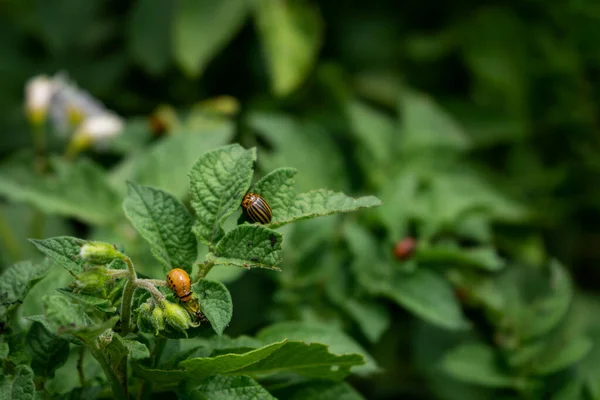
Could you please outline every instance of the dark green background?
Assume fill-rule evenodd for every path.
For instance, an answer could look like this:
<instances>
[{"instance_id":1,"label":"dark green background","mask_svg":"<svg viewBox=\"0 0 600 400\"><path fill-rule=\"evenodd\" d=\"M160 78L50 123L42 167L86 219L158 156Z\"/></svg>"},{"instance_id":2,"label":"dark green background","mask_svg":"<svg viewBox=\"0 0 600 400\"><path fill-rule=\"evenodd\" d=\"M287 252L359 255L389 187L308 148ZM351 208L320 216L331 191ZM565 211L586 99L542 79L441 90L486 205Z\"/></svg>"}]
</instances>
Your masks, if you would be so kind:
<instances>
[{"instance_id":1,"label":"dark green background","mask_svg":"<svg viewBox=\"0 0 600 400\"><path fill-rule=\"evenodd\" d=\"M453 1L286 1L296 6L299 20L303 11L318 17L317 56L295 90L280 96L272 90L272 75L262 38L251 11L207 61L206 68L193 76L174 54L178 17L191 2L159 0L126 1L76 0L7 0L0 2L0 162L32 146L22 106L25 81L36 74L64 71L80 86L125 118L138 120L142 139L122 148L87 155L109 170L124 158L163 138L151 134L145 120L160 104L168 104L183 113L200 100L222 95L234 96L241 105L233 141L259 147L259 166L263 173L275 166L307 167L301 189L327 187L352 193L382 196L396 174L417 158L426 166L456 158L466 177L475 172L490 187L531 211L526 219L507 221L491 216L483 218L493 234L492 244L514 269L552 257L568 267L580 295L596 304L600 275L600 195L596 183L600 177L599 77L600 73L600 2L571 0ZM345 102L359 100L392 121L402 121L407 108L396 106L405 93L425 93L452 117L469 144L466 152L433 144L381 163L368 152L370 129L376 143L379 139L377 122L367 121L364 135L350 133L359 130L345 113ZM380 300L391 313L391 326L379 342L368 348L387 372L375 378L352 380L367 398L490 398L488 393L452 391L423 371L427 356L415 355L421 324L391 300ZM319 287L326 284L309 273L306 283L286 292L280 281L260 271L230 283L237 315L228 334L250 334L269 321L306 318L295 307L305 306L325 320L337 307L323 306ZM346 248L338 224L329 231L317 223L289 232L321 241L311 254L290 254L285 258L318 270L330 262L341 264L355 262L357 257ZM297 150L261 133L251 118L257 112L286 114L311 132L299 138L309 143ZM459 217L451 225L438 224L428 212L410 211L405 230L430 242L448 238L467 249L480 239L457 234ZM371 211L351 217L371 233L388 264L396 237L386 216ZM1 209L19 241L25 241L30 211L8 212L19 201L0 196ZM95 228L77 218L50 216L52 234L91 235ZM579 373L545 379L537 389L520 394L525 398L546 398ZM433 348L455 342L452 334L441 331L424 346ZM487 316L469 315L482 330L479 336L489 339ZM210 25L201 25L196 45L212 41ZM505 284L530 288L528 279L512 277ZM494 398L512 398L514 391L493 390ZM596 398L592 389L583 390L580 398ZM397 202L398 209L421 206ZM399 129L394 141L401 145L403 132ZM491 201L484 207L497 211L497 203ZM354 325L349 331L364 342ZM452 190L440 199L452 202ZM50 149L60 154L60 142ZM0 256L4 264L17 260ZM458 188L467 198L472 191ZM269 161L260 164L262 153ZM431 220L434 228L423 228ZM32 252L15 258L31 257ZM451 179L447 186L457 188Z\"/></svg>"}]
</instances>

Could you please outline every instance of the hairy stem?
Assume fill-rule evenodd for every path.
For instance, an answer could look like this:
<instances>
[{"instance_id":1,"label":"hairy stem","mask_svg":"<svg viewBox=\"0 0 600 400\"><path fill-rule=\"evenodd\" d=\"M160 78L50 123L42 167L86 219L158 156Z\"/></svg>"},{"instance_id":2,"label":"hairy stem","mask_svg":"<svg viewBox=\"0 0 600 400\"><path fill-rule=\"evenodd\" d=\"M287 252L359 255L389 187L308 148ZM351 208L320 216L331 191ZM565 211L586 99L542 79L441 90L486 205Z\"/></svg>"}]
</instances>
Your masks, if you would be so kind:
<instances>
[{"instance_id":1,"label":"hairy stem","mask_svg":"<svg viewBox=\"0 0 600 400\"><path fill-rule=\"evenodd\" d=\"M129 276L129 272L126 270L107 270L105 273L113 279L124 278Z\"/></svg>"},{"instance_id":2,"label":"hairy stem","mask_svg":"<svg viewBox=\"0 0 600 400\"><path fill-rule=\"evenodd\" d=\"M104 356L103 352L94 345L96 344L91 344L89 348L93 357L99 362L112 388L113 394L116 399L128 399L127 388L122 386L121 382L115 372L108 363Z\"/></svg>"},{"instance_id":3,"label":"hairy stem","mask_svg":"<svg viewBox=\"0 0 600 400\"><path fill-rule=\"evenodd\" d=\"M214 266L214 262L210 261L204 261L204 263L199 265L199 269L196 280L202 279L206 277L206 276Z\"/></svg>"},{"instance_id":4,"label":"hairy stem","mask_svg":"<svg viewBox=\"0 0 600 400\"><path fill-rule=\"evenodd\" d=\"M133 286L141 288L150 292L156 301L160 301L165 299L165 297L155 286L154 282L159 280L143 279L136 279Z\"/></svg>"},{"instance_id":5,"label":"hairy stem","mask_svg":"<svg viewBox=\"0 0 600 400\"><path fill-rule=\"evenodd\" d=\"M137 276L134 265L130 258L126 256L123 256L123 261L126 263L128 272L129 272L129 278L130 280L134 280L137 279Z\"/></svg>"},{"instance_id":6,"label":"hairy stem","mask_svg":"<svg viewBox=\"0 0 600 400\"><path fill-rule=\"evenodd\" d=\"M133 280L129 279L126 283L123 290L123 294L121 308L121 332L122 336L126 336L130 330L130 325L132 304L133 296L136 287Z\"/></svg>"},{"instance_id":7,"label":"hairy stem","mask_svg":"<svg viewBox=\"0 0 600 400\"><path fill-rule=\"evenodd\" d=\"M168 286L166 281L165 280L153 279L137 279L137 282L146 282L154 286Z\"/></svg>"},{"instance_id":8,"label":"hairy stem","mask_svg":"<svg viewBox=\"0 0 600 400\"><path fill-rule=\"evenodd\" d=\"M126 336L130 332L131 309L133 297L134 292L136 288L135 283L137 277L133 263L129 257L123 256L123 261L126 263L128 272L129 272L129 277L124 287L121 308L121 314L122 336Z\"/></svg>"}]
</instances>

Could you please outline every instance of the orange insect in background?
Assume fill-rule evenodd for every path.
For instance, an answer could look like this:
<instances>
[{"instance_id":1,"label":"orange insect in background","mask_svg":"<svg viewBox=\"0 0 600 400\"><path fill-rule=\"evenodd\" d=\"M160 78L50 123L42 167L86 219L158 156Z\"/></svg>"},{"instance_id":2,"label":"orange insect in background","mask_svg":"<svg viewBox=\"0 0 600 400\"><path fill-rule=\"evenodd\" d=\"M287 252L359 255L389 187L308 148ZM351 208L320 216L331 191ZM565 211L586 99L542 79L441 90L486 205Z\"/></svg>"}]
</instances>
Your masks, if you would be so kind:
<instances>
[{"instance_id":1,"label":"orange insect in background","mask_svg":"<svg viewBox=\"0 0 600 400\"><path fill-rule=\"evenodd\" d=\"M191 282L190 278L188 274L185 270L179 268L175 268L170 271L167 276L167 282L168 286L172 289L176 296L183 302L188 302L191 298L192 293L191 290Z\"/></svg>"}]
</instances>

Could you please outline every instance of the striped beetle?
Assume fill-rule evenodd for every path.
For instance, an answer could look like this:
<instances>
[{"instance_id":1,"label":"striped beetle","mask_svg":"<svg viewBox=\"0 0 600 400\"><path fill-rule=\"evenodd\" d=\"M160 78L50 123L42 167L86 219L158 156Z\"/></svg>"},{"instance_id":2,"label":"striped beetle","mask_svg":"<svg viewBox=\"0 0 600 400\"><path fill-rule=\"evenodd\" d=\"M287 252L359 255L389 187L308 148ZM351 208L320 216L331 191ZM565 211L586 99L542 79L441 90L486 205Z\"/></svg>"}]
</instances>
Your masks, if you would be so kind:
<instances>
[{"instance_id":1,"label":"striped beetle","mask_svg":"<svg viewBox=\"0 0 600 400\"><path fill-rule=\"evenodd\" d=\"M261 224L267 224L271 222L272 216L272 211L270 206L265 199L261 196L257 194L253 193L247 193L244 197L242 203L242 207L247 215L253 222L257 222Z\"/></svg>"}]
</instances>

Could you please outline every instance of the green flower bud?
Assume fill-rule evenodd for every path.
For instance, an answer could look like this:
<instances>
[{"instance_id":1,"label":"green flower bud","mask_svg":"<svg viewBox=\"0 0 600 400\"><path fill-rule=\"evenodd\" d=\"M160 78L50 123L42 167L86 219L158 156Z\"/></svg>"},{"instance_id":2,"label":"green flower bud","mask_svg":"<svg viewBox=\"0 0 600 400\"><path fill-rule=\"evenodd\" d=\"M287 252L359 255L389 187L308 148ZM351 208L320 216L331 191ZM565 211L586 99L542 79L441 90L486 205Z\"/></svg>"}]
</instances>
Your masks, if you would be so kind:
<instances>
[{"instance_id":1,"label":"green flower bud","mask_svg":"<svg viewBox=\"0 0 600 400\"><path fill-rule=\"evenodd\" d=\"M106 288L106 284L111 278L107 271L107 269L103 267L96 267L89 269L84 272L77 275L77 279L73 282L74 292L83 292L92 293L100 291Z\"/></svg>"},{"instance_id":2,"label":"green flower bud","mask_svg":"<svg viewBox=\"0 0 600 400\"><path fill-rule=\"evenodd\" d=\"M165 319L168 325L180 331L184 331L191 326L193 326L190 316L186 310L181 306L177 304L172 303L165 299L161 301L161 305L163 306Z\"/></svg>"},{"instance_id":3,"label":"green flower bud","mask_svg":"<svg viewBox=\"0 0 600 400\"><path fill-rule=\"evenodd\" d=\"M152 312L151 320L155 335L158 335L159 331L161 331L165 329L165 313L163 309L159 306L156 306Z\"/></svg>"},{"instance_id":4,"label":"green flower bud","mask_svg":"<svg viewBox=\"0 0 600 400\"><path fill-rule=\"evenodd\" d=\"M138 315L137 320L137 324L140 331L148 333L152 333L156 334L152 317L153 305L147 302L140 305L137 310Z\"/></svg>"},{"instance_id":5,"label":"green flower bud","mask_svg":"<svg viewBox=\"0 0 600 400\"><path fill-rule=\"evenodd\" d=\"M123 255L114 246L107 243L99 242L93 242L89 241L82 245L79 256L85 263L95 265L104 265L109 263L116 259L122 259Z\"/></svg>"},{"instance_id":6,"label":"green flower bud","mask_svg":"<svg viewBox=\"0 0 600 400\"><path fill-rule=\"evenodd\" d=\"M97 345L99 349L102 349L109 345L112 341L114 332L112 329L107 329L107 330L100 334L97 338Z\"/></svg>"}]
</instances>

